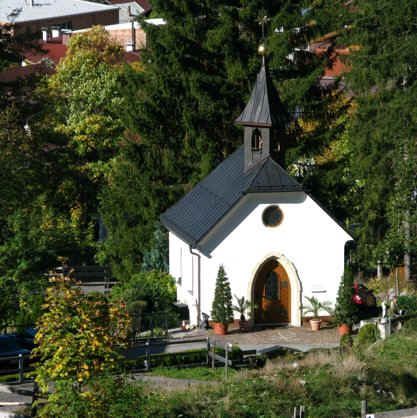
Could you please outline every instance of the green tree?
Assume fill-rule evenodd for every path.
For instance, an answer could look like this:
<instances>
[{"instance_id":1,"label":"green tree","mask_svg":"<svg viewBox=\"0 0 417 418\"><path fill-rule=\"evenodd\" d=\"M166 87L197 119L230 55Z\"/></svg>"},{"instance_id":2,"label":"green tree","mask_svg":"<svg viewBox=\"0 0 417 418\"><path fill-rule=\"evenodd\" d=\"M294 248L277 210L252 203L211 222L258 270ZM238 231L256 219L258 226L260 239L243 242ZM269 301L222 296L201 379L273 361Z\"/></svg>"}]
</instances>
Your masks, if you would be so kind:
<instances>
[{"instance_id":1,"label":"green tree","mask_svg":"<svg viewBox=\"0 0 417 418\"><path fill-rule=\"evenodd\" d=\"M26 108L16 101L16 105L7 107L0 113L0 192L9 198L0 201L0 288L9 296L1 301L2 320L13 324L16 316L34 318L35 313L26 315L22 310L33 306L29 289L33 288L33 296L41 294L46 281L41 279L48 271L63 263L73 264L93 263L96 250L96 229L98 221L97 195L105 180L105 173L112 158L118 153L123 127L118 116L122 99L117 90L119 76L123 69L121 63L122 51L121 46L111 41L104 28L95 28L71 39L67 56L58 67L55 75L39 84L30 101L34 101L36 106ZM30 108L35 112L28 116Z\"/></svg>"},{"instance_id":2,"label":"green tree","mask_svg":"<svg viewBox=\"0 0 417 418\"><path fill-rule=\"evenodd\" d=\"M360 238L359 245L363 263L375 265L377 260L381 260L388 267L404 261L408 265L407 258L409 254L416 254L417 242L415 231L417 219L417 204L416 195L417 185L416 122L417 54L416 45L417 35L414 29L414 15L417 10L417 5L413 1L403 0L394 4L387 0L380 1L366 0L347 10L351 21L344 41L349 45L355 45L359 47L352 48L348 60L351 70L348 77L348 87L354 92L357 105L350 133L352 155L351 164L353 173L359 187L361 205L356 215Z\"/></svg>"},{"instance_id":3,"label":"green tree","mask_svg":"<svg viewBox=\"0 0 417 418\"><path fill-rule=\"evenodd\" d=\"M43 129L32 123L29 131L22 127L25 120L15 106L10 106L0 113L0 192L9 198L0 201L0 286L3 294L8 296L0 300L1 321L12 326L17 320L33 324L38 312L38 306L46 284L45 273L65 261L76 262L82 258L86 259L91 258L91 241L94 237L94 231L84 223L80 213L73 186L76 181L73 177L68 158L64 158L58 142L53 143Z\"/></svg>"},{"instance_id":4,"label":"green tree","mask_svg":"<svg viewBox=\"0 0 417 418\"><path fill-rule=\"evenodd\" d=\"M119 350L125 346L127 338L127 332L130 320L124 305L120 303L115 304L109 303L103 295L97 294L84 295L81 290L73 280L67 277L56 276L50 279L51 284L47 289L43 313L37 324L38 331L35 340L38 345L33 351L33 355L39 359L36 379L43 393L47 393L49 383L71 382L73 390L79 391L95 378L118 369ZM59 399L60 393L51 395L51 409L55 400ZM48 405L42 411L43 416L48 416ZM88 390L83 396L89 397Z\"/></svg>"},{"instance_id":5,"label":"green tree","mask_svg":"<svg viewBox=\"0 0 417 418\"><path fill-rule=\"evenodd\" d=\"M212 304L211 317L214 322L220 323L226 325L233 321L233 316L232 297L230 285L223 266L220 266L218 272L216 283L214 299Z\"/></svg>"},{"instance_id":6,"label":"green tree","mask_svg":"<svg viewBox=\"0 0 417 418\"><path fill-rule=\"evenodd\" d=\"M112 288L111 297L115 300L120 300L128 306L139 301L145 302L143 311L149 313L166 311L171 309L172 305L176 298L175 280L168 273L154 271L143 272L132 275L130 279L119 283Z\"/></svg>"},{"instance_id":7,"label":"green tree","mask_svg":"<svg viewBox=\"0 0 417 418\"><path fill-rule=\"evenodd\" d=\"M338 325L345 324L350 327L359 320L359 313L357 305L353 301L353 288L354 280L352 271L346 267L344 275L340 282L336 303L334 314L334 319Z\"/></svg>"},{"instance_id":8,"label":"green tree","mask_svg":"<svg viewBox=\"0 0 417 418\"><path fill-rule=\"evenodd\" d=\"M125 71L123 78L125 105L123 115L125 124L129 131L129 142L113 170L109 190L102 195L100 210L109 231L110 240L103 251L103 257L110 257L119 277L128 277L131 272L140 269L143 253L151 247L152 231L159 215L207 174L242 143L242 133L233 122L245 106L262 60L256 52L262 37L262 29L258 19L266 14L271 19L265 28L269 69L290 115L287 125L281 127L281 162L287 167L300 159L320 154L328 144L333 127L330 123L337 113L329 107L336 99L335 95L322 91L317 85L328 56L318 57L306 51L309 41L332 29L335 24L320 3L307 10L303 2L266 2L251 0L239 2L229 1L156 0L153 4L153 12L167 21L166 26L154 26L142 22L149 43L143 54L143 64L140 70ZM293 115L301 111L305 123L314 120L313 129L303 131ZM112 203L112 195L120 196ZM130 260L129 265L124 265L126 259ZM130 193L134 185L135 194Z\"/></svg>"},{"instance_id":9,"label":"green tree","mask_svg":"<svg viewBox=\"0 0 417 418\"><path fill-rule=\"evenodd\" d=\"M142 271L150 271L154 270L166 272L169 270L168 257L169 248L168 235L166 231L159 222L157 224L153 236L153 240L151 244L151 248L144 252L142 266Z\"/></svg>"}]
</instances>

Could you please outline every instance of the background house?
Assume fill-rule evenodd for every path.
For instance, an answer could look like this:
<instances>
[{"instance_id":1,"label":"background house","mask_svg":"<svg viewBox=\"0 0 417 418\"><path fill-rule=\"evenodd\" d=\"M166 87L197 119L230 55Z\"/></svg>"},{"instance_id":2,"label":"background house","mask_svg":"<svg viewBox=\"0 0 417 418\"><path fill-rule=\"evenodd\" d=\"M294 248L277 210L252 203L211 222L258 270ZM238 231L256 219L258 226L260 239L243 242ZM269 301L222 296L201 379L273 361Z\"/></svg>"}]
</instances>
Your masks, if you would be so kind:
<instances>
[{"instance_id":1,"label":"background house","mask_svg":"<svg viewBox=\"0 0 417 418\"><path fill-rule=\"evenodd\" d=\"M28 30L35 32L39 31L43 28L62 28L74 30L88 28L94 25L109 25L119 23L119 7L81 0L8 0L0 3L0 24L13 24L16 33Z\"/></svg>"},{"instance_id":2,"label":"background house","mask_svg":"<svg viewBox=\"0 0 417 418\"><path fill-rule=\"evenodd\" d=\"M151 4L146 0L133 0L135 1L127 0L109 0L109 4L116 5L119 7L119 23L124 23L132 21L132 18L135 18L142 14L146 15L150 13L152 9Z\"/></svg>"}]
</instances>

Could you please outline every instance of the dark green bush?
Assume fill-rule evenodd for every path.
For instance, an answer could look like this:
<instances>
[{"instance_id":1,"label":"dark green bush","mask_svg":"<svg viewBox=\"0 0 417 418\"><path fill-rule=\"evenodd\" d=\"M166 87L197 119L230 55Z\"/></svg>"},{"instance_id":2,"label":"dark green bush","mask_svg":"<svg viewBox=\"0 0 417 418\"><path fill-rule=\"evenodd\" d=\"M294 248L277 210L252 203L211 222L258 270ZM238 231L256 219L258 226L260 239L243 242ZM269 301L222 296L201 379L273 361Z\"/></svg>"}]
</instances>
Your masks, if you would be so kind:
<instances>
[{"instance_id":1,"label":"dark green bush","mask_svg":"<svg viewBox=\"0 0 417 418\"><path fill-rule=\"evenodd\" d=\"M354 303L352 299L353 293L352 287L354 282L353 278L353 274L351 270L347 268L341 281L339 286L335 309L333 317L337 325L345 324L351 326L358 321L359 314L358 310L358 306Z\"/></svg>"},{"instance_id":2,"label":"dark green bush","mask_svg":"<svg viewBox=\"0 0 417 418\"><path fill-rule=\"evenodd\" d=\"M403 296L399 296L397 299L397 306L399 310L403 310L406 314L412 314L417 313L417 296L415 295L405 295Z\"/></svg>"},{"instance_id":3,"label":"dark green bush","mask_svg":"<svg viewBox=\"0 0 417 418\"><path fill-rule=\"evenodd\" d=\"M375 342L380 338L380 334L378 328L373 324L368 324L360 328L360 329L358 334L355 340L355 346L359 348L362 348L367 346Z\"/></svg>"},{"instance_id":4,"label":"dark green bush","mask_svg":"<svg viewBox=\"0 0 417 418\"><path fill-rule=\"evenodd\" d=\"M417 332L417 318L409 318L404 324L404 329L408 331Z\"/></svg>"},{"instance_id":5,"label":"dark green bush","mask_svg":"<svg viewBox=\"0 0 417 418\"><path fill-rule=\"evenodd\" d=\"M201 363L205 363L207 357L206 350L197 350L181 353L175 353L159 354L151 356L151 364L152 368L161 367L165 367L178 366ZM147 356L141 356L134 360L125 360L124 365L124 369L128 372L136 370L142 370L144 367L144 362Z\"/></svg>"},{"instance_id":6,"label":"dark green bush","mask_svg":"<svg viewBox=\"0 0 417 418\"><path fill-rule=\"evenodd\" d=\"M347 348L352 347L353 343L353 339L352 335L348 334L345 334L341 337L340 342L340 346L343 348Z\"/></svg>"}]
</instances>

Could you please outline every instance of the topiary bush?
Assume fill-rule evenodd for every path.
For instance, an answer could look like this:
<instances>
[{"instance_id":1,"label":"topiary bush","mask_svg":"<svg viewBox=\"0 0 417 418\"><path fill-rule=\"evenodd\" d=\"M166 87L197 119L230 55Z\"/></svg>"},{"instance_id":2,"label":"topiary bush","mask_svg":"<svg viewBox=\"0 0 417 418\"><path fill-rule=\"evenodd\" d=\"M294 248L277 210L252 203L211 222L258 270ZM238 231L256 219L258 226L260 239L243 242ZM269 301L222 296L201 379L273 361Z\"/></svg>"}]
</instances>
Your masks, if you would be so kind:
<instances>
[{"instance_id":1,"label":"topiary bush","mask_svg":"<svg viewBox=\"0 0 417 418\"><path fill-rule=\"evenodd\" d=\"M407 315L416 313L417 315L417 295L402 295L404 296L399 296L397 299L397 306L399 310L403 310Z\"/></svg>"},{"instance_id":2,"label":"topiary bush","mask_svg":"<svg viewBox=\"0 0 417 418\"><path fill-rule=\"evenodd\" d=\"M376 325L372 324L368 324L360 328L360 329L358 334L355 340L355 347L360 349L368 346L374 343L379 339L380 339L380 334L378 329Z\"/></svg>"},{"instance_id":3,"label":"topiary bush","mask_svg":"<svg viewBox=\"0 0 417 418\"><path fill-rule=\"evenodd\" d=\"M214 300L213 301L211 315L213 321L219 323L224 324L228 324L233 321L232 297L230 285L229 281L227 277L223 266L221 265L219 268L216 283Z\"/></svg>"},{"instance_id":4,"label":"topiary bush","mask_svg":"<svg viewBox=\"0 0 417 418\"><path fill-rule=\"evenodd\" d=\"M359 315L359 311L357 305L353 301L353 282L354 284L353 273L347 267L344 274L339 286L335 309L334 314L334 320L338 325L345 324L350 327L356 322L358 321Z\"/></svg>"}]
</instances>

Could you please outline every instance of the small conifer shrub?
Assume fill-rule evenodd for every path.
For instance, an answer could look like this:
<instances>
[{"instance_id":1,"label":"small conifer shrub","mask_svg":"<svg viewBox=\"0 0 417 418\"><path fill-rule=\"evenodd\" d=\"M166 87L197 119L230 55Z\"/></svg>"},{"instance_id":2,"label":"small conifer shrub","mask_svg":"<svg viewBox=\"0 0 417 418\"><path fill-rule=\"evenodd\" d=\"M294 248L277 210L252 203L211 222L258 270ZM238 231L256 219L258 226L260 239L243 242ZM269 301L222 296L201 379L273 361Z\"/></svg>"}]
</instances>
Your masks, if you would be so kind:
<instances>
[{"instance_id":1,"label":"small conifer shrub","mask_svg":"<svg viewBox=\"0 0 417 418\"><path fill-rule=\"evenodd\" d=\"M212 306L211 316L213 321L218 323L227 324L233 321L232 296L230 285L229 281L227 277L223 266L221 265L219 268L216 283L215 294Z\"/></svg>"},{"instance_id":2,"label":"small conifer shrub","mask_svg":"<svg viewBox=\"0 0 417 418\"><path fill-rule=\"evenodd\" d=\"M351 326L358 321L359 315L358 308L353 300L353 273L347 268L341 281L339 286L334 315L335 322L340 325L345 323L347 326Z\"/></svg>"}]
</instances>

